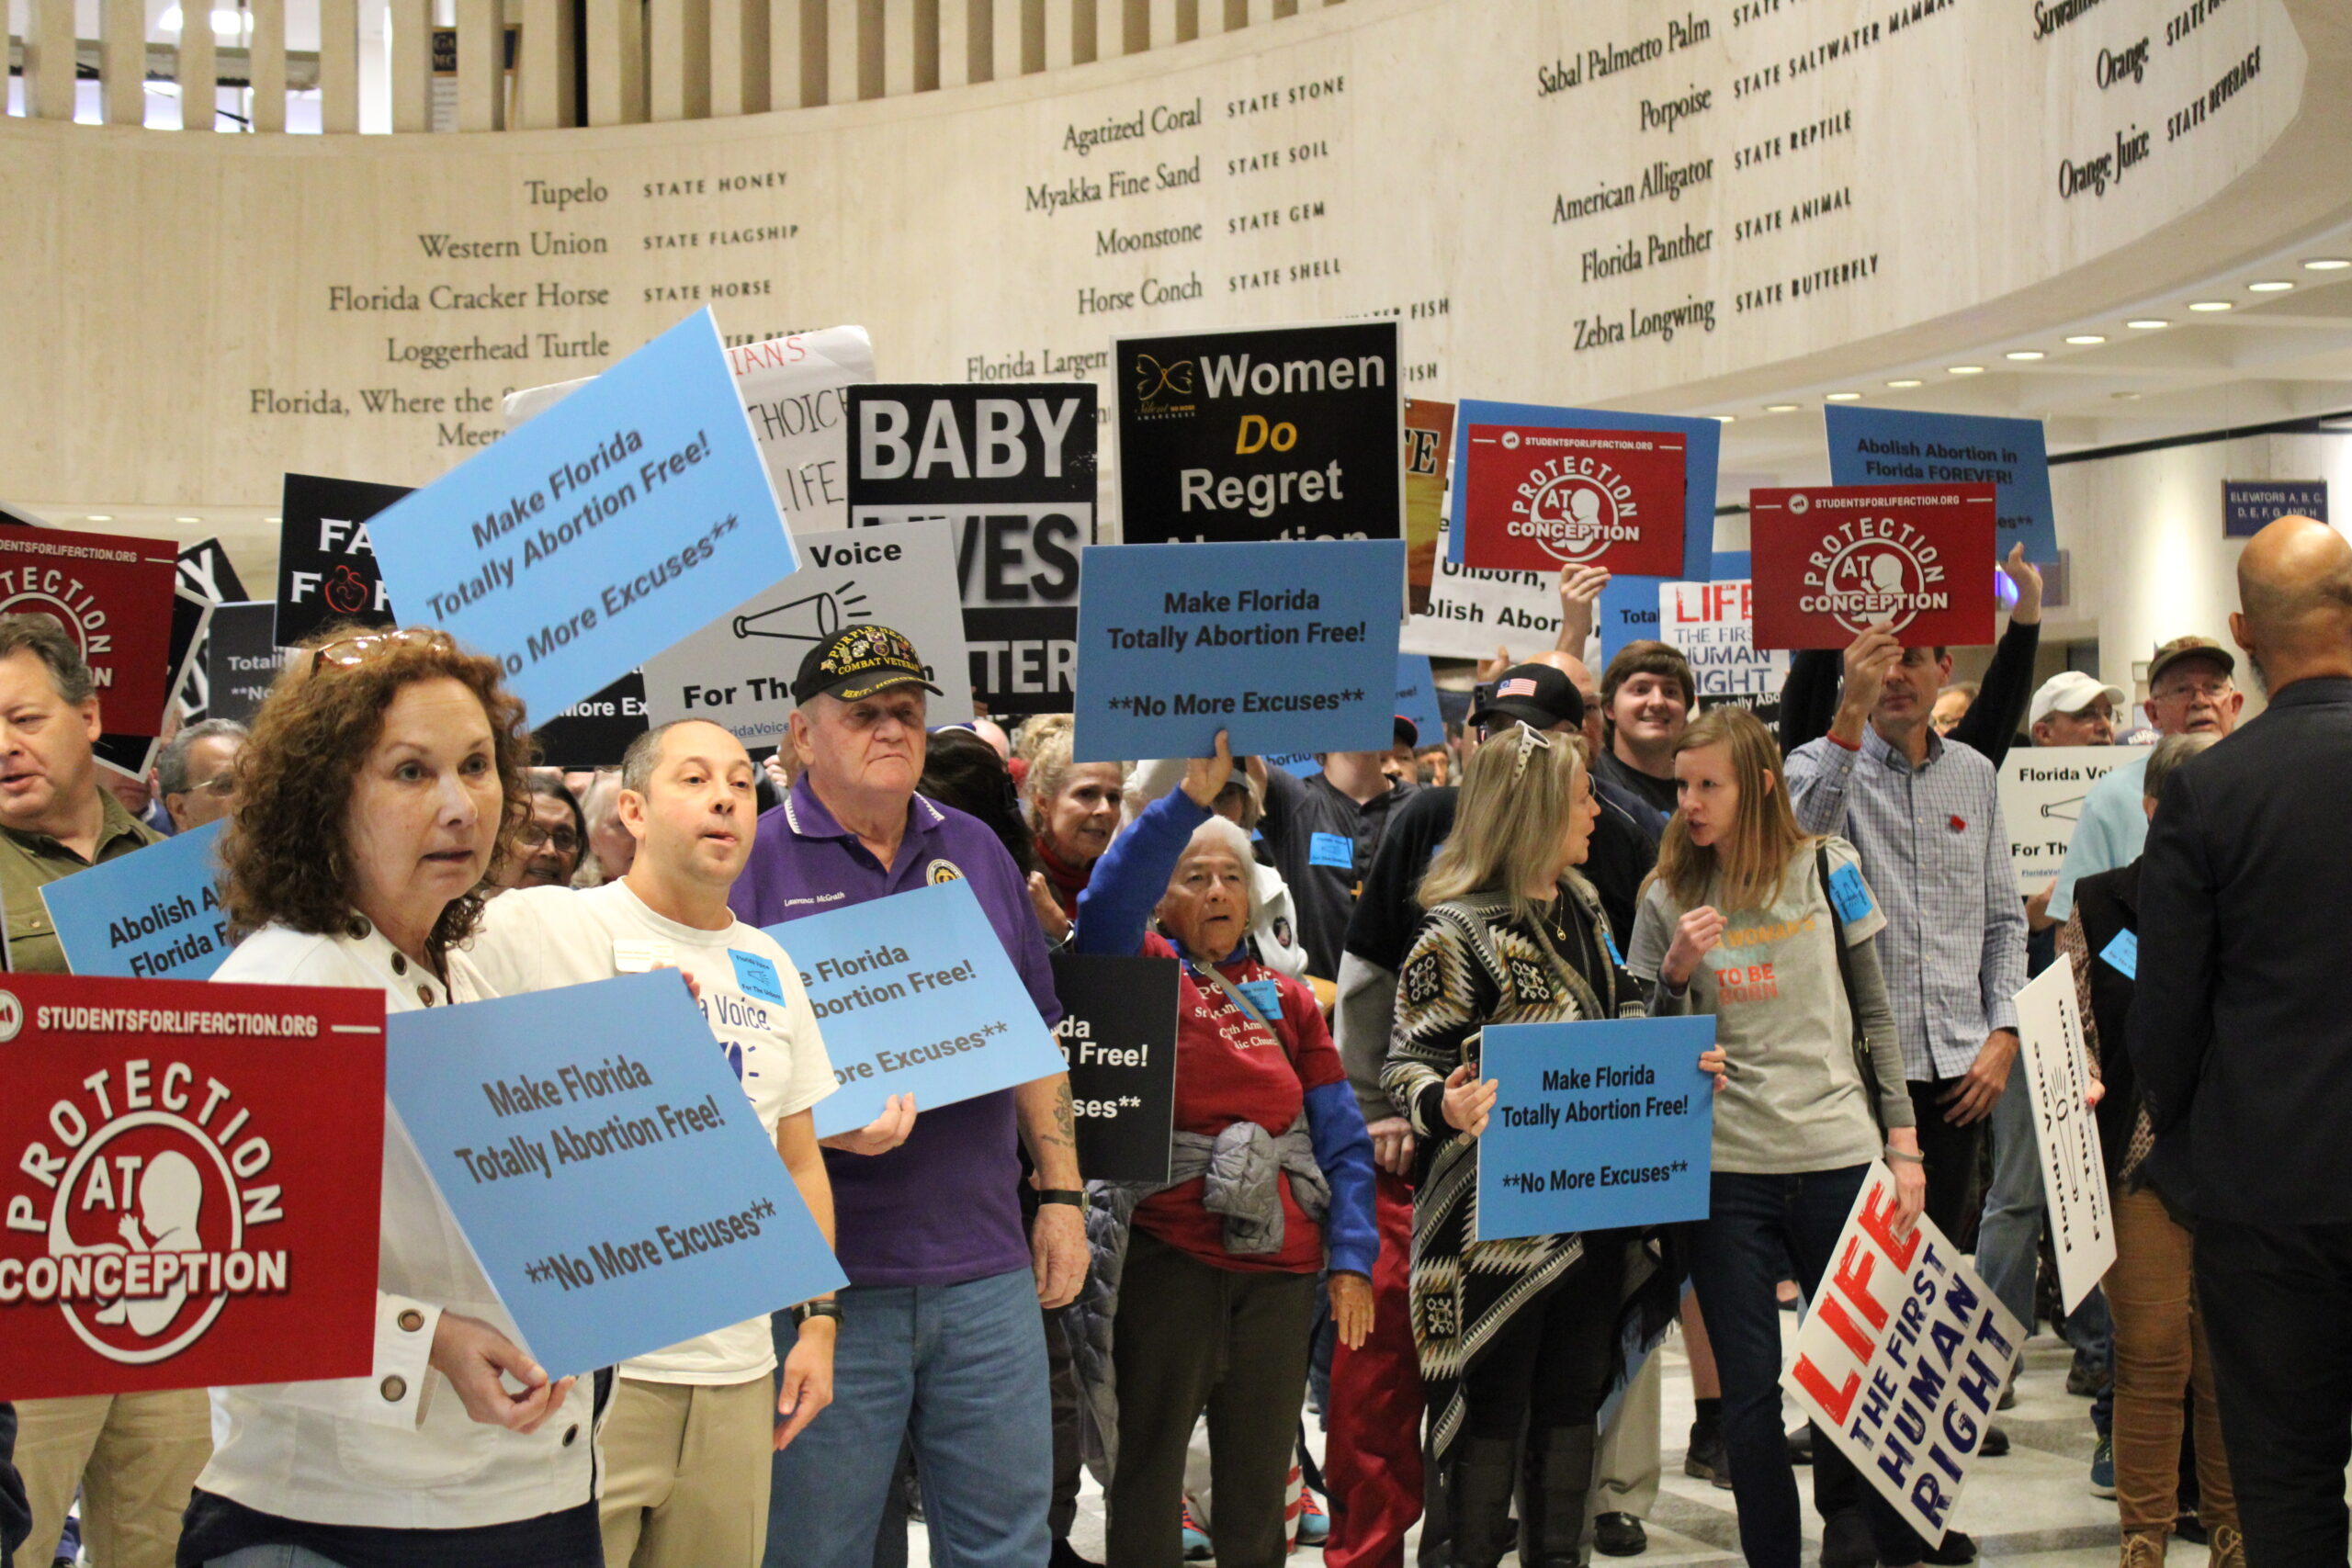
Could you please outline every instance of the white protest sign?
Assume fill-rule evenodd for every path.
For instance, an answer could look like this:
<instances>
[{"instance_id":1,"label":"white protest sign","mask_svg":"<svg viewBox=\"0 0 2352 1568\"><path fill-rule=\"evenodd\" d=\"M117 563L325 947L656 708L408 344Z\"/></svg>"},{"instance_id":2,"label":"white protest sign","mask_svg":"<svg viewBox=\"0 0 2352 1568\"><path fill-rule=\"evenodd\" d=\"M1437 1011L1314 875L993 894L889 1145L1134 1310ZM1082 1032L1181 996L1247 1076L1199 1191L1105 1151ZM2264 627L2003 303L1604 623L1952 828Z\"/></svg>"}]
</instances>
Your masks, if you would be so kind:
<instances>
[{"instance_id":1,"label":"white protest sign","mask_svg":"<svg viewBox=\"0 0 2352 1568\"><path fill-rule=\"evenodd\" d=\"M2065 1310L2070 1314L2099 1282L2117 1257L2113 1211L2096 1114L2085 1103L2092 1077L2071 958L2062 952L2055 962L2016 995L2023 1065L2030 1095L2052 1233Z\"/></svg>"},{"instance_id":2,"label":"white protest sign","mask_svg":"<svg viewBox=\"0 0 2352 1568\"><path fill-rule=\"evenodd\" d=\"M2025 1337L2023 1329L1932 1222L1923 1217L1909 1233L1896 1233L1896 1179L1883 1163L1870 1171L1796 1340L1781 1386L1930 1545L1940 1543Z\"/></svg>"},{"instance_id":3,"label":"white protest sign","mask_svg":"<svg viewBox=\"0 0 2352 1568\"><path fill-rule=\"evenodd\" d=\"M1680 650L1690 663L1702 696L1754 695L1777 696L1786 681L1790 656L1786 650L1757 649L1752 638L1752 583L1746 579L1705 581L1667 581L1658 587L1659 620L1657 637Z\"/></svg>"},{"instance_id":4,"label":"white protest sign","mask_svg":"<svg viewBox=\"0 0 2352 1568\"><path fill-rule=\"evenodd\" d=\"M1999 805L2010 838L2011 856L2021 896L2037 895L2060 874L2086 794L2107 773L2145 759L2151 747L2012 748L1999 770Z\"/></svg>"},{"instance_id":5,"label":"white protest sign","mask_svg":"<svg viewBox=\"0 0 2352 1568\"><path fill-rule=\"evenodd\" d=\"M943 694L929 700L928 719L933 725L959 723L973 717L969 663L959 599L952 525L941 518L798 536L803 567L643 665L649 720L653 727L683 718L707 718L729 729L747 745L782 744L795 704L788 688L808 649L831 631L865 624L888 626L910 638Z\"/></svg>"},{"instance_id":6,"label":"white protest sign","mask_svg":"<svg viewBox=\"0 0 2352 1568\"><path fill-rule=\"evenodd\" d=\"M1554 649L1561 626L1556 580L1543 573L1467 569L1449 559L1448 528L1441 525L1427 613L1409 616L1402 627L1399 644L1402 652L1454 658L1488 659L1499 644L1517 660Z\"/></svg>"},{"instance_id":7,"label":"white protest sign","mask_svg":"<svg viewBox=\"0 0 2352 1568\"><path fill-rule=\"evenodd\" d=\"M845 389L876 378L872 344L863 326L842 326L727 348L727 357L778 500L793 530L838 530L847 526ZM503 413L509 429L516 427L582 384L580 380L521 389L507 395Z\"/></svg>"}]
</instances>

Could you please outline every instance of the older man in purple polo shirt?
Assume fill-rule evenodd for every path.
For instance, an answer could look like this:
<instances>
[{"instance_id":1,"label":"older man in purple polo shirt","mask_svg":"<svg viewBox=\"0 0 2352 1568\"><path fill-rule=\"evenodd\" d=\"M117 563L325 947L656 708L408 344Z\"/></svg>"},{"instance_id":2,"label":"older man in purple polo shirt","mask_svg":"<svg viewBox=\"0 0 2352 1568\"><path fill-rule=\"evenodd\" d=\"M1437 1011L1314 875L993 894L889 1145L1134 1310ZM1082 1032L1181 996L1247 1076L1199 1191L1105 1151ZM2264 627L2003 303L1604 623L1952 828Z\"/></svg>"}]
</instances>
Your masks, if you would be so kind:
<instances>
[{"instance_id":1,"label":"older man in purple polo shirt","mask_svg":"<svg viewBox=\"0 0 2352 1568\"><path fill-rule=\"evenodd\" d=\"M969 1568L1036 1568L1046 1562L1052 1466L1047 1363L1039 1308L1066 1305L1082 1283L1088 1251L1068 1077L1059 1075L923 1112L901 1147L859 1158L865 1139L883 1148L897 1130L882 1126L828 1141L842 1263L852 1282L842 1293L833 1404L775 1461L767 1568L869 1568L901 1438L910 1435L933 1540L933 1560ZM729 899L741 918L761 927L956 878L967 880L1048 1024L1060 1019L1047 953L1019 870L995 834L976 818L915 794L925 755L925 671L910 640L888 627L866 626L834 633L809 652L795 682L790 740L804 768L783 804L763 816L753 852ZM1036 1221L1023 1236L1016 1139L1026 1145L1041 1190Z\"/></svg>"}]
</instances>

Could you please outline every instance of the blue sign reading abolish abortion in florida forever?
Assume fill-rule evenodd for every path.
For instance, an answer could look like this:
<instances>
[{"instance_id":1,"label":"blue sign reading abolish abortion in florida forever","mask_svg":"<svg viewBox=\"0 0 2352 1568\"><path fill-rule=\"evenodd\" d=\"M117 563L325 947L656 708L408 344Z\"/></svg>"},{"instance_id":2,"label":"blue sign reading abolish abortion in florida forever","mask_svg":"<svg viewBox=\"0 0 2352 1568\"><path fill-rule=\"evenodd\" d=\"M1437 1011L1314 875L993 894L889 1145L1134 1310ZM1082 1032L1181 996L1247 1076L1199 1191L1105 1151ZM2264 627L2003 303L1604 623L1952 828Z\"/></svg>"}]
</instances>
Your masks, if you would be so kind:
<instances>
[{"instance_id":1,"label":"blue sign reading abolish abortion in florida forever","mask_svg":"<svg viewBox=\"0 0 2352 1568\"><path fill-rule=\"evenodd\" d=\"M533 1355L559 1377L612 1364L820 1295L847 1282L679 976L658 971L507 998L392 1014L387 1021L387 1092L403 1127Z\"/></svg>"},{"instance_id":2,"label":"blue sign reading abolish abortion in florida forever","mask_svg":"<svg viewBox=\"0 0 2352 1568\"><path fill-rule=\"evenodd\" d=\"M1712 548L1722 424L1713 419L1510 403L1465 399L1456 405L1453 474L1458 476L1467 472L1469 433L1473 425L1535 426L1560 429L1623 430L1682 433L1685 436L1684 577L1702 577ZM1452 487L1447 537L1450 558L1458 565L1464 560L1466 488L1458 482ZM1674 579L1641 579L1648 584L1648 602L1655 605L1657 582Z\"/></svg>"},{"instance_id":3,"label":"blue sign reading abolish abortion in florida forever","mask_svg":"<svg viewBox=\"0 0 2352 1568\"><path fill-rule=\"evenodd\" d=\"M1083 553L1073 741L1078 761L1210 755L1216 729L1227 728L1235 754L1387 750L1393 740L1405 547L1401 539L1089 547Z\"/></svg>"},{"instance_id":4,"label":"blue sign reading abolish abortion in florida forever","mask_svg":"<svg viewBox=\"0 0 2352 1568\"><path fill-rule=\"evenodd\" d=\"M1696 1066L1715 1037L1712 1017L1676 1018L1492 1026L1483 1032L1481 1074L1498 1084L1497 1103L1477 1145L1477 1238L1489 1240L1703 1219L1709 1208L1713 1084Z\"/></svg>"},{"instance_id":5,"label":"blue sign reading abolish abortion in florida forever","mask_svg":"<svg viewBox=\"0 0 2352 1568\"><path fill-rule=\"evenodd\" d=\"M913 1094L918 1113L1065 1071L1061 1051L968 884L959 874L929 886L768 927L797 968L819 1021L839 1088L814 1108L814 1128L820 1138L859 1129L874 1121L892 1094Z\"/></svg>"},{"instance_id":6,"label":"blue sign reading abolish abortion in florida forever","mask_svg":"<svg viewBox=\"0 0 2352 1568\"><path fill-rule=\"evenodd\" d=\"M514 689L537 719L558 714L733 608L751 584L774 582L796 571L798 562L711 314L707 309L670 330L429 486L372 517L368 527L388 590L405 618L433 623L503 661Z\"/></svg>"},{"instance_id":7,"label":"blue sign reading abolish abortion in florida forever","mask_svg":"<svg viewBox=\"0 0 2352 1568\"><path fill-rule=\"evenodd\" d=\"M2039 420L1947 414L1849 406L1830 406L1824 410L1832 483L1843 486L1991 482L1996 485L1996 557L2003 558L2021 540L2028 560L2046 565L2059 558L2043 427Z\"/></svg>"},{"instance_id":8,"label":"blue sign reading abolish abortion in florida forever","mask_svg":"<svg viewBox=\"0 0 2352 1568\"><path fill-rule=\"evenodd\" d=\"M227 918L220 901L215 850L225 822L215 822L43 886L40 891L71 970L76 975L198 980L209 978L228 955Z\"/></svg>"}]
</instances>

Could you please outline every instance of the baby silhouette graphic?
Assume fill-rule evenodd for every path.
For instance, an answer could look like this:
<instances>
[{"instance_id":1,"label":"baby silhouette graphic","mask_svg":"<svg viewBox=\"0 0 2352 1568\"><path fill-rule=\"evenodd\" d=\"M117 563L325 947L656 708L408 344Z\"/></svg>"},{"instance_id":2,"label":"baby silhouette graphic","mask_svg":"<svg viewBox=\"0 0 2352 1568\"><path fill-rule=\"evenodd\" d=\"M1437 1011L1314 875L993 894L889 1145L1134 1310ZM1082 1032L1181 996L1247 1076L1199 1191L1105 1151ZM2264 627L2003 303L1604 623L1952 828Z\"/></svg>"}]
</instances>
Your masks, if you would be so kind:
<instances>
[{"instance_id":1,"label":"baby silhouette graphic","mask_svg":"<svg viewBox=\"0 0 2352 1568\"><path fill-rule=\"evenodd\" d=\"M118 1229L131 1252L173 1253L202 1251L202 1245L197 1226L203 1197L202 1179L195 1164L185 1154L168 1151L156 1156L147 1166L139 1187L140 1215L121 1215ZM187 1297L186 1284L176 1280L164 1295L144 1301L117 1300L95 1314L97 1323L112 1325L126 1322L137 1333L147 1337L160 1334L170 1325Z\"/></svg>"}]
</instances>

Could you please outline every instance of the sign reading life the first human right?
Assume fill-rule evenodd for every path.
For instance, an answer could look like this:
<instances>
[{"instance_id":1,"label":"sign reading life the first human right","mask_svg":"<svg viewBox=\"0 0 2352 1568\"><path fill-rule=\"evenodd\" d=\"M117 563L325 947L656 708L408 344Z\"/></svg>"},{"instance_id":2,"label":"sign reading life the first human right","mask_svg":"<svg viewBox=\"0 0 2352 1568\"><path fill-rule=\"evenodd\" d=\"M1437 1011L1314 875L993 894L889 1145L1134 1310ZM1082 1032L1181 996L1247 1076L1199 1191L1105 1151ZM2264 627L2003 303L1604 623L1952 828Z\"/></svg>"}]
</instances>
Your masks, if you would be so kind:
<instances>
[{"instance_id":1,"label":"sign reading life the first human right","mask_svg":"<svg viewBox=\"0 0 2352 1568\"><path fill-rule=\"evenodd\" d=\"M372 518L368 527L390 596L404 617L437 624L467 645L501 658L513 688L533 714L557 714L735 606L749 585L775 582L795 571L798 560L708 310L680 323L444 477Z\"/></svg>"}]
</instances>

